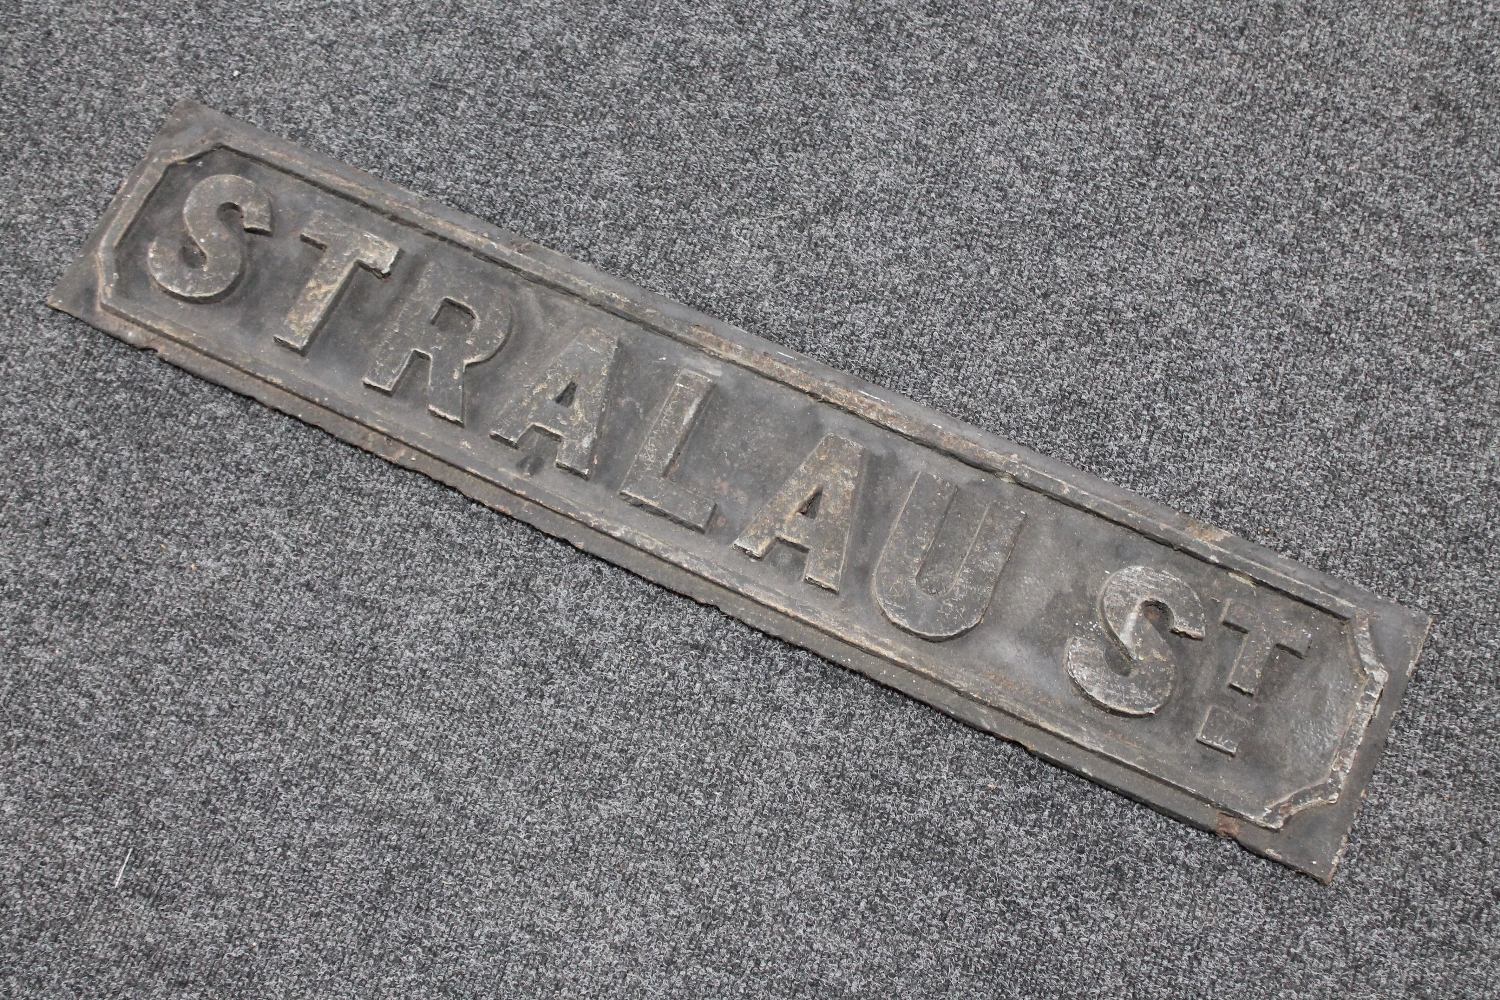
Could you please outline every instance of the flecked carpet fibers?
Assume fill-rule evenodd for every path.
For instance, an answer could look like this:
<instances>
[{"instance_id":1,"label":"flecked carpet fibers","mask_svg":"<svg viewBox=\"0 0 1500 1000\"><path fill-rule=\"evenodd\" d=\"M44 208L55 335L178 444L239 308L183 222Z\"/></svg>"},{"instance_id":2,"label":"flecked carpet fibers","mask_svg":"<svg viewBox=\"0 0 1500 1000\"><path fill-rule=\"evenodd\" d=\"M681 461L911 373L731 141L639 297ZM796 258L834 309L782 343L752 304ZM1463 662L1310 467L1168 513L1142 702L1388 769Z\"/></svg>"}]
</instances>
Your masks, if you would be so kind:
<instances>
[{"instance_id":1,"label":"flecked carpet fibers","mask_svg":"<svg viewBox=\"0 0 1500 1000\"><path fill-rule=\"evenodd\" d=\"M1053 5L49 4L10 1L0 15L0 993L18 997L850 996L1486 997L1500 982L1500 715L1497 532L1500 521L1500 14L1493 5ZM193 97L1432 614L1436 623L1334 884L1326 887L1050 766L811 654L792 648L45 308L42 301L175 101Z\"/></svg>"}]
</instances>

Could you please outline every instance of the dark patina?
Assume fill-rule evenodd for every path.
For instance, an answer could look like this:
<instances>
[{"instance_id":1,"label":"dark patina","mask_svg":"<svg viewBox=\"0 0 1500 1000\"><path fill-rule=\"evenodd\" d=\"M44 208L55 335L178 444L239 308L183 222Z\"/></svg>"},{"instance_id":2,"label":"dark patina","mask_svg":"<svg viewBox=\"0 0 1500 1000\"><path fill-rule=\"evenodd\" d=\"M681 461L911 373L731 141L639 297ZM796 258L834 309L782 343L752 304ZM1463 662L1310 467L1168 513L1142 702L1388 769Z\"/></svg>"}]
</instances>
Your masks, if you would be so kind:
<instances>
[{"instance_id":1,"label":"dark patina","mask_svg":"<svg viewBox=\"0 0 1500 1000\"><path fill-rule=\"evenodd\" d=\"M1119 791L1320 878L1330 878L1429 623L1423 616L505 232L193 104L182 105L125 184L50 304L189 370L290 413L669 587L826 656Z\"/></svg>"}]
</instances>

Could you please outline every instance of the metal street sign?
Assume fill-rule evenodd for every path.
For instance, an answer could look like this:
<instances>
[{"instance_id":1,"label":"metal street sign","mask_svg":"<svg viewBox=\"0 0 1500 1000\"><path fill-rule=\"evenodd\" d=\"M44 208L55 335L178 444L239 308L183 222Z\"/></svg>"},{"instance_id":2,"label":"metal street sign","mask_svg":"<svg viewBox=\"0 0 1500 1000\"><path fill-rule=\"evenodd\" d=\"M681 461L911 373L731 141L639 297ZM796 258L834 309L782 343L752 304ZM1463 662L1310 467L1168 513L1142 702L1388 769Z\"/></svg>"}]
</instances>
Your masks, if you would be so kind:
<instances>
[{"instance_id":1,"label":"metal street sign","mask_svg":"<svg viewBox=\"0 0 1500 1000\"><path fill-rule=\"evenodd\" d=\"M176 110L50 298L51 304L186 369L287 412L669 587L821 654L1132 797L1325 880L1331 875L1428 625L1428 619L1096 479L481 222L191 103Z\"/></svg>"}]
</instances>

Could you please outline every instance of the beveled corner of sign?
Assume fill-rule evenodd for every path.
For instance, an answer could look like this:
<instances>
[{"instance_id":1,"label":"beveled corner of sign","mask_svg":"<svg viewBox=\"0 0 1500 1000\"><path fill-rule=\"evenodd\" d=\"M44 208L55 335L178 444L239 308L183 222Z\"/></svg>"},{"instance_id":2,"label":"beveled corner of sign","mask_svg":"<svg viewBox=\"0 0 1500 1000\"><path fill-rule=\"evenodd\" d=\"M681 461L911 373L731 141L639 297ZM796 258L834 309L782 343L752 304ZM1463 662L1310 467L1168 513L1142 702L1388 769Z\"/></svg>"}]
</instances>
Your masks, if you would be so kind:
<instances>
[{"instance_id":1,"label":"beveled corner of sign","mask_svg":"<svg viewBox=\"0 0 1500 1000\"><path fill-rule=\"evenodd\" d=\"M1268 810L1267 818L1275 821L1271 828L1278 829L1292 816L1308 808L1337 802L1373 719L1389 675L1374 649L1368 612L1361 610L1348 620L1350 629L1349 640L1355 653L1354 661L1364 675L1365 682L1331 763L1328 777L1321 782L1308 786L1281 799Z\"/></svg>"}]
</instances>

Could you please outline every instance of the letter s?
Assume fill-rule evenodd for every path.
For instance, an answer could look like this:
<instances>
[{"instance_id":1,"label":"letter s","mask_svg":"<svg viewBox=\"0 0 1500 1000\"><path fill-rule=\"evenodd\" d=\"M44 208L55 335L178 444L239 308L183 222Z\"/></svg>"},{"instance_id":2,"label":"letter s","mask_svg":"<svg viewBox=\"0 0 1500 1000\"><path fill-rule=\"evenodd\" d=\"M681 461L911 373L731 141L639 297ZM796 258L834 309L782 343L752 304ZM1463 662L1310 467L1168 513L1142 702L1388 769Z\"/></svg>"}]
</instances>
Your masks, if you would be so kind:
<instances>
[{"instance_id":1,"label":"letter s","mask_svg":"<svg viewBox=\"0 0 1500 1000\"><path fill-rule=\"evenodd\" d=\"M159 237L150 244L147 254L149 271L156 282L171 295L193 302L210 302L229 294L242 276L244 251L240 242L219 217L220 208L233 207L239 211L243 229L249 232L271 234L271 204L265 193L250 179L230 174L218 174L198 182L185 200L181 215L188 237L204 258L203 266L193 266L184 257L185 245L177 238Z\"/></svg>"},{"instance_id":2,"label":"letter s","mask_svg":"<svg viewBox=\"0 0 1500 1000\"><path fill-rule=\"evenodd\" d=\"M1140 716L1156 713L1171 694L1175 671L1172 650L1144 613L1147 605L1163 606L1169 613L1172 632L1199 640L1205 635L1205 614L1200 600L1187 584L1171 573L1133 565L1110 575L1100 592L1099 611L1106 629L1128 657L1129 665L1125 674L1110 668L1103 645L1078 636L1068 641L1064 660L1068 674L1085 695L1103 707L1125 715Z\"/></svg>"}]
</instances>

